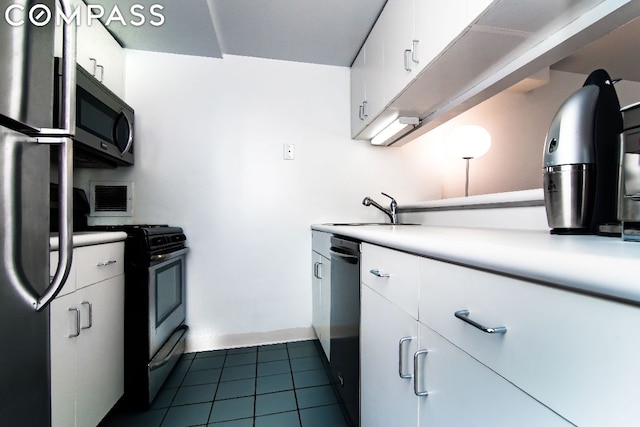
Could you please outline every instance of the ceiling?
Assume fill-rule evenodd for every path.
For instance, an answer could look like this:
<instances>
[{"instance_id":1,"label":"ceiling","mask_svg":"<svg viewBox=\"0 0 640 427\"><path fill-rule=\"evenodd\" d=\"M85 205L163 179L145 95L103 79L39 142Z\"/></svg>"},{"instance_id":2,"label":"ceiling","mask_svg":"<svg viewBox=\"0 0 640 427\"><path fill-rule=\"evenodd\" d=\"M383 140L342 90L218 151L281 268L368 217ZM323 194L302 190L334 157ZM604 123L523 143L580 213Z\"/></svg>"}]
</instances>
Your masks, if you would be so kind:
<instances>
[{"instance_id":1,"label":"ceiling","mask_svg":"<svg viewBox=\"0 0 640 427\"><path fill-rule=\"evenodd\" d=\"M139 26L130 25L130 21L135 18L127 8L122 8L122 0L85 0L87 4L101 4L105 9L106 18L117 3L127 25L113 19L106 26L125 48L221 58L225 54L247 56L339 66L350 66L387 0L165 0L136 0L135 4L144 5L143 13L147 19L146 24ZM159 26L150 25L151 21L160 21L149 12L154 4L163 6L159 12L164 16L164 23Z\"/></svg>"},{"instance_id":2,"label":"ceiling","mask_svg":"<svg viewBox=\"0 0 640 427\"><path fill-rule=\"evenodd\" d=\"M125 48L220 58L227 54L340 66L350 66L387 0L151 0L136 0L135 4L141 4L148 21L142 26L124 25L115 19L106 26ZM556 64L551 68L566 71L587 74L598 68L605 68L612 77L640 82L640 43L640 19L636 19ZM88 4L101 4L106 11L103 21L116 4L120 8L126 21L134 18L120 0L84 0ZM149 9L154 5L161 5L165 23L159 26L151 25L152 16Z\"/></svg>"}]
</instances>

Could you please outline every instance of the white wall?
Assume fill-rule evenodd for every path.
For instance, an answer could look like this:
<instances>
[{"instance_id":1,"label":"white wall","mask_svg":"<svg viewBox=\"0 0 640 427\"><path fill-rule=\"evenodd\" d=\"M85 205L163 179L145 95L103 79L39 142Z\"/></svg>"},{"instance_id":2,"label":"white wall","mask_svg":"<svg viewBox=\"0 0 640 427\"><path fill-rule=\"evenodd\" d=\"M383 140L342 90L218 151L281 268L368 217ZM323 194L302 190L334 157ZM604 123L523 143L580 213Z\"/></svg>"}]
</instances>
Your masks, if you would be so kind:
<instances>
[{"instance_id":1,"label":"white wall","mask_svg":"<svg viewBox=\"0 0 640 427\"><path fill-rule=\"evenodd\" d=\"M440 181L416 156L418 147L380 148L349 139L349 69L227 55L223 60L127 50L126 99L136 110L136 166L109 171L84 170L76 172L76 185L88 188L88 179L134 180L134 217L125 221L132 223L167 223L184 227L191 250L188 260L188 322L190 329L189 348L198 349L229 345L229 335L255 334L238 338L240 342L277 340L277 331L294 329L291 334L306 334L311 323L310 228L311 223L342 221L382 221L386 218L375 209L363 207L361 201L367 195L382 201L381 190L395 196L400 203L440 198ZM283 143L295 143L296 160L283 161Z\"/></svg>"}]
</instances>

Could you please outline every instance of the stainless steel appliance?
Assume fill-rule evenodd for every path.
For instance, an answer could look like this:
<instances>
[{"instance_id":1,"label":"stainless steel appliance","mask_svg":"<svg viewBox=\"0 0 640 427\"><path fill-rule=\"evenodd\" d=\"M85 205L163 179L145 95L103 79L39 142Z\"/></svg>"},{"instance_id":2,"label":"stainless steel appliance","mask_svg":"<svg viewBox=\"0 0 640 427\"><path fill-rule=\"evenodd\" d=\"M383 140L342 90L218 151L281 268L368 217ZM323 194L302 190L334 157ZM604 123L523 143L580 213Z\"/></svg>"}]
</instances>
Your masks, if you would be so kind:
<instances>
[{"instance_id":1,"label":"stainless steel appliance","mask_svg":"<svg viewBox=\"0 0 640 427\"><path fill-rule=\"evenodd\" d=\"M341 406L352 426L359 426L360 371L359 364L360 294L360 242L338 236L331 236L331 295L330 318L330 369L332 384L337 393Z\"/></svg>"},{"instance_id":2,"label":"stainless steel appliance","mask_svg":"<svg viewBox=\"0 0 640 427\"><path fill-rule=\"evenodd\" d=\"M546 137L543 160L544 171L543 178L543 185L547 218L552 233L597 233L599 225L610 223L616 220L616 184L618 135L622 129L622 121L619 102L611 79L605 70L597 70L589 75L583 87L570 96L561 106L553 119Z\"/></svg>"},{"instance_id":3,"label":"stainless steel appliance","mask_svg":"<svg viewBox=\"0 0 640 427\"><path fill-rule=\"evenodd\" d=\"M72 220L72 137L74 132L75 54L75 27L67 24L63 29L63 96L60 128L53 129L53 65L54 31L53 22L40 27L27 22L20 26L0 25L0 154L0 314L0 341L3 349L0 355L0 421L3 425L50 426L49 321L48 305L61 289L68 275L72 256L71 226ZM49 209L50 145L57 145L59 154L60 239L59 266L52 280L49 279ZM0 4L4 12L10 4L18 4L27 10L37 2L28 1L4 0ZM55 11L55 1L39 0L37 4ZM62 13L70 12L70 4L65 0L61 1Z\"/></svg>"},{"instance_id":4,"label":"stainless steel appliance","mask_svg":"<svg viewBox=\"0 0 640 427\"><path fill-rule=\"evenodd\" d=\"M181 228L164 225L125 225L98 227L102 229L126 231L128 236L125 242L125 384L124 403L130 407L146 409L153 400L180 357L184 353L187 327L184 323L186 315L186 237Z\"/></svg>"},{"instance_id":5,"label":"stainless steel appliance","mask_svg":"<svg viewBox=\"0 0 640 427\"><path fill-rule=\"evenodd\" d=\"M76 166L85 167L105 167L128 166L134 164L134 109L78 65L77 72L76 107L77 128L74 140L74 161ZM60 79L60 72L56 76Z\"/></svg>"},{"instance_id":6,"label":"stainless steel appliance","mask_svg":"<svg viewBox=\"0 0 640 427\"><path fill-rule=\"evenodd\" d=\"M624 130L621 134L620 140L621 146L618 181L618 218L621 223L622 239L640 241L640 103L626 107L622 110L624 123Z\"/></svg>"}]
</instances>

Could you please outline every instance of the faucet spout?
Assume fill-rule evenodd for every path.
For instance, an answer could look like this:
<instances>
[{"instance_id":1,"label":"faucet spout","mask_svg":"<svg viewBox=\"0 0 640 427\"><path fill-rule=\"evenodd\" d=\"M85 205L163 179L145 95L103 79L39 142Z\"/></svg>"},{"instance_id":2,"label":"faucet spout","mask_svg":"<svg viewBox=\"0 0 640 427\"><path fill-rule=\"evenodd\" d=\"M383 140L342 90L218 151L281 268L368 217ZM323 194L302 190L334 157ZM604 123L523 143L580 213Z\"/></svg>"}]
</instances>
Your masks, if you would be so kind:
<instances>
[{"instance_id":1,"label":"faucet spout","mask_svg":"<svg viewBox=\"0 0 640 427\"><path fill-rule=\"evenodd\" d=\"M391 224L398 224L397 211L397 203L395 199L387 194L381 193L385 196L391 199L390 207L386 208L381 205L374 200L367 196L363 199L362 204L365 206L373 206L381 211L386 214L390 218Z\"/></svg>"}]
</instances>

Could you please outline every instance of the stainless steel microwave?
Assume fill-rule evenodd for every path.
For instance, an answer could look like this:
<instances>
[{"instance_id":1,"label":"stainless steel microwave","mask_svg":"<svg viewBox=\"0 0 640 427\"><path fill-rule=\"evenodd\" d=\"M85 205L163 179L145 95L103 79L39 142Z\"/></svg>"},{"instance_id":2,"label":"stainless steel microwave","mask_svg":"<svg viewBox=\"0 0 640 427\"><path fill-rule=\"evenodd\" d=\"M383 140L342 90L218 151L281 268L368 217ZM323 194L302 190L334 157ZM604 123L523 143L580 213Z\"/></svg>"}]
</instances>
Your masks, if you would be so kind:
<instances>
[{"instance_id":1,"label":"stainless steel microwave","mask_svg":"<svg viewBox=\"0 0 640 427\"><path fill-rule=\"evenodd\" d=\"M120 98L78 65L77 69L76 100L76 134L74 138L74 165L80 167L95 167L102 168L106 167L129 166L134 164L134 110ZM56 94L62 79L58 73L56 80Z\"/></svg>"}]
</instances>

